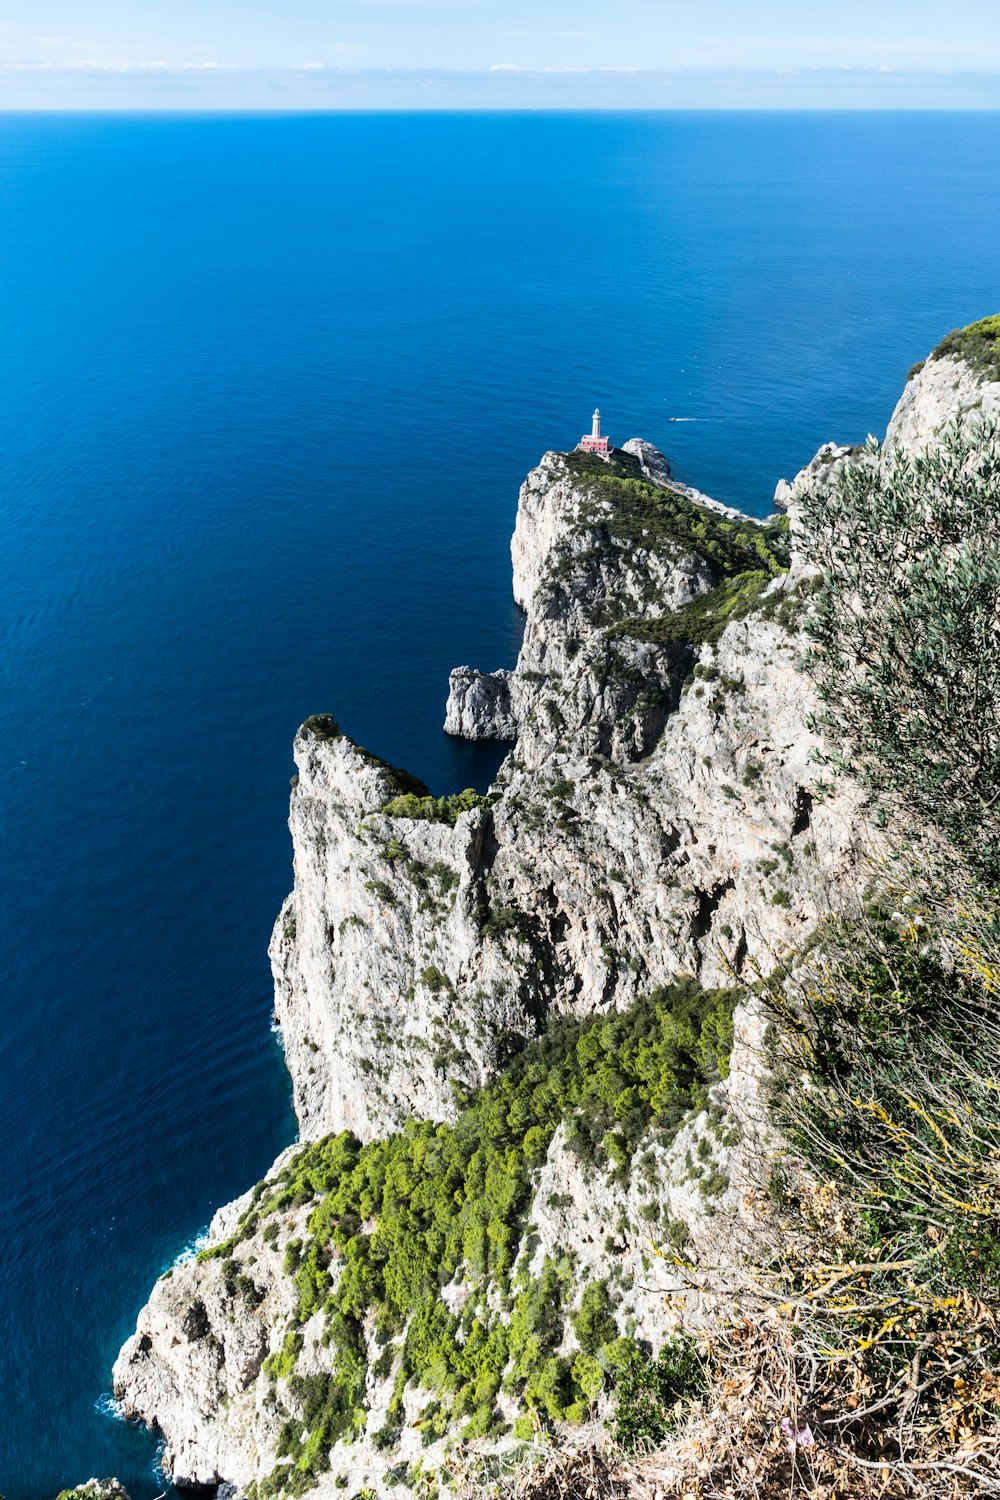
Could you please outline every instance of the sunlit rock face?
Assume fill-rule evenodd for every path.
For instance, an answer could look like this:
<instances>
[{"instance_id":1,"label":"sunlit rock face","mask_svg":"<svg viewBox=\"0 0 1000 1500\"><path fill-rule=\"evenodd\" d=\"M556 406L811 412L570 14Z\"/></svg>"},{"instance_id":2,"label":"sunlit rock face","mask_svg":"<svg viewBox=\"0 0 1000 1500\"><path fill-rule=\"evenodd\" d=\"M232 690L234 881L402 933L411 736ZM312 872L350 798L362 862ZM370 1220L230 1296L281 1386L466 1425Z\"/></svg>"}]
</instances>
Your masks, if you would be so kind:
<instances>
[{"instance_id":1,"label":"sunlit rock face","mask_svg":"<svg viewBox=\"0 0 1000 1500\"><path fill-rule=\"evenodd\" d=\"M400 1129L409 1118L453 1121L467 1092L490 1080L553 1017L610 1014L684 975L718 987L771 970L856 890L870 833L861 792L850 783L826 784L810 719L815 703L799 668L802 561L754 592L730 621L708 631L699 610L727 584L714 553L696 542L723 521L738 531L754 524L675 485L661 454L636 442L621 473L683 499L695 543L635 525L624 543L609 498L571 455L547 454L523 485L512 546L515 597L526 612L524 645L513 673L453 672L446 727L455 734L515 739L489 797L437 802L321 717L305 724L294 742L298 776L290 804L295 884L277 920L271 946L276 1004L303 1142L347 1129L366 1141ZM666 1258L650 1257L650 1216L738 1296L740 1261L757 1233L755 1186L768 1132L761 1067L762 1017L752 1004L737 1010L731 1070L667 1144L650 1136L625 1174L604 1159L582 1164L559 1127L537 1167L517 1265L537 1273L549 1257L572 1256L582 1283L616 1268L617 1316L656 1347L690 1310L689 1285ZM254 1222L260 1188L217 1214L209 1239L214 1256L174 1268L155 1288L115 1366L114 1387L126 1410L163 1430L168 1471L185 1484L249 1486L274 1470L288 1413L299 1411L288 1373L273 1373L297 1304L292 1246L308 1238L311 1201ZM361 1439L336 1445L312 1492L321 1500L367 1487L387 1498L403 1464L441 1462L444 1440L424 1445L419 1423L433 1393L406 1385L402 1429L390 1450L376 1443L397 1376L366 1322L368 1423ZM331 1356L319 1311L298 1330L294 1379L329 1372ZM440 1295L458 1310L472 1293L461 1269ZM679 614L699 627L660 628Z\"/></svg>"}]
</instances>

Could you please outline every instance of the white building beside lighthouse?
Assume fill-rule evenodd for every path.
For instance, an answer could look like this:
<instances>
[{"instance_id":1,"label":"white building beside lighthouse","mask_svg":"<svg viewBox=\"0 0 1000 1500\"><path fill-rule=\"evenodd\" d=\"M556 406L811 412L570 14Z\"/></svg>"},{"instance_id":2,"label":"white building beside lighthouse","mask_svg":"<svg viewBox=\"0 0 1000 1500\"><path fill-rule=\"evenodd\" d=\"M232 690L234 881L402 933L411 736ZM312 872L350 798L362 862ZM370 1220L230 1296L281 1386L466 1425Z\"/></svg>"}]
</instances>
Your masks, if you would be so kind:
<instances>
[{"instance_id":1,"label":"white building beside lighthouse","mask_svg":"<svg viewBox=\"0 0 1000 1500\"><path fill-rule=\"evenodd\" d=\"M601 434L601 415L599 409L595 409L593 416L591 433L583 437L579 445L583 451L596 453L606 458L609 456L609 439Z\"/></svg>"}]
</instances>

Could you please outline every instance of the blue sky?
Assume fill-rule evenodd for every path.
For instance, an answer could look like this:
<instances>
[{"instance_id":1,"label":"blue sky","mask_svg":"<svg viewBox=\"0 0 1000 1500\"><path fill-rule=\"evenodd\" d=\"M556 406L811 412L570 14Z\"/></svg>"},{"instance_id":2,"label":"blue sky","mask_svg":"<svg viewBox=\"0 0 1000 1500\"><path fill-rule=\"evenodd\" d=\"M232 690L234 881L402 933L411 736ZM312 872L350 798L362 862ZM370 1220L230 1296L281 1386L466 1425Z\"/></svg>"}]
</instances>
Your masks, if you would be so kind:
<instances>
[{"instance_id":1,"label":"blue sky","mask_svg":"<svg viewBox=\"0 0 1000 1500\"><path fill-rule=\"evenodd\" d=\"M1000 7L992 0L848 0L815 8L784 0L600 0L218 0L5 0L0 11L0 108L97 106L288 107L541 106L770 105L1000 106Z\"/></svg>"}]
</instances>

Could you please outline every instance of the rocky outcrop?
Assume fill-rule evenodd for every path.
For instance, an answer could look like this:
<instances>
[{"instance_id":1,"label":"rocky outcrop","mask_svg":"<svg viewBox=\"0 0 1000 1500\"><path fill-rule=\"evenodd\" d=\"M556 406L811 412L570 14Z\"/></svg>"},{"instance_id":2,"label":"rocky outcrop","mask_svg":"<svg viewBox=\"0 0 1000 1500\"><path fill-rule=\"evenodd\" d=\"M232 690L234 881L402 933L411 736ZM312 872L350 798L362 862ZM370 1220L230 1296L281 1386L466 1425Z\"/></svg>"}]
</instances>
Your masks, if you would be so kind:
<instances>
[{"instance_id":1,"label":"rocky outcrop","mask_svg":"<svg viewBox=\"0 0 1000 1500\"><path fill-rule=\"evenodd\" d=\"M130 1500L129 1495L117 1479L92 1479L74 1488L61 1491L56 1500Z\"/></svg>"},{"instance_id":2,"label":"rocky outcrop","mask_svg":"<svg viewBox=\"0 0 1000 1500\"><path fill-rule=\"evenodd\" d=\"M354 744L328 721L319 733L307 724L297 736L294 750L299 776L290 801L296 884L277 921L270 949L275 981L275 1014L282 1033L303 1140L348 1128L364 1139L399 1126L408 1115L445 1119L453 1114L454 1083L475 1086L490 1074L510 1037L533 1034L538 1009L491 917L495 904L486 885L496 854L494 823L489 803L423 817L405 816L409 801L420 811L432 811L430 798L401 792L397 774Z\"/></svg>"},{"instance_id":3,"label":"rocky outcrop","mask_svg":"<svg viewBox=\"0 0 1000 1500\"><path fill-rule=\"evenodd\" d=\"M649 620L690 604L719 584L721 574L704 552L675 535L667 543L651 531L619 534L617 508L602 484L604 464L586 455L548 453L522 486L512 546L514 598L527 614L524 636L515 671L479 672L465 665L451 674L445 731L472 739L519 739L518 757L532 766L545 759L554 741L571 737L587 752L635 760L649 753L676 705L693 657L683 640L664 646L625 635L609 635L607 626L620 619ZM633 438L612 456L611 471L623 478L648 482L667 494L728 519L752 523L750 519L672 480L666 458L649 443Z\"/></svg>"},{"instance_id":4,"label":"rocky outcrop","mask_svg":"<svg viewBox=\"0 0 1000 1500\"><path fill-rule=\"evenodd\" d=\"M622 447L622 452L632 455L638 460L643 474L650 481L660 487L668 487L673 481L671 467L665 455L651 443L644 439L636 437L626 441Z\"/></svg>"},{"instance_id":5,"label":"rocky outcrop","mask_svg":"<svg viewBox=\"0 0 1000 1500\"><path fill-rule=\"evenodd\" d=\"M513 701L517 689L513 672L504 668L486 674L466 665L452 670L449 679L449 691L444 729L446 733L470 740L490 740L513 741L517 739L520 717Z\"/></svg>"},{"instance_id":6,"label":"rocky outcrop","mask_svg":"<svg viewBox=\"0 0 1000 1500\"><path fill-rule=\"evenodd\" d=\"M161 1277L113 1368L113 1383L127 1417L138 1417L165 1432L167 1441L161 1464L180 1488L211 1487L224 1480L241 1486L272 1468L283 1417L269 1398L267 1383L259 1379L266 1356L280 1348L286 1326L296 1304L295 1284L282 1271L288 1240L303 1232L307 1209L286 1217L279 1240L257 1236L230 1256L196 1259L170 1269ZM235 1204L213 1222L207 1242L214 1247L225 1243Z\"/></svg>"},{"instance_id":7,"label":"rocky outcrop","mask_svg":"<svg viewBox=\"0 0 1000 1500\"><path fill-rule=\"evenodd\" d=\"M633 456L638 460L643 477L659 488L691 501L703 508L733 520L747 520L747 516L736 508L723 504L700 491L677 480L665 455L651 443L641 438L628 439L622 446L621 453Z\"/></svg>"},{"instance_id":8,"label":"rocky outcrop","mask_svg":"<svg viewBox=\"0 0 1000 1500\"><path fill-rule=\"evenodd\" d=\"M635 444L607 468L583 455L548 454L523 486L512 548L515 596L526 612L525 640L513 674L453 673L448 727L465 734L518 732L491 795L441 799L359 747L326 715L307 721L294 742L298 776L290 802L296 878L271 940L275 998L304 1144L347 1129L366 1142L420 1119L454 1121L463 1102L554 1020L612 1014L685 975L714 987L769 971L857 889L868 830L861 791L823 770L808 686L798 669L801 567L781 567L784 532L682 494L648 446ZM168 1470L187 1484L259 1483L290 1455L309 1445L309 1382L331 1372L329 1307L343 1269L336 1255L322 1272L324 1305L299 1322L298 1258L322 1192L307 1185L282 1196L298 1152L292 1147L257 1190L216 1216L205 1255L159 1281L115 1367L114 1386L127 1411L163 1429ZM576 1290L598 1277L612 1284L618 1330L640 1330L654 1348L691 1308L700 1260L731 1269L734 1296L741 1258L761 1226L754 1209L761 1155L760 1015L740 1008L729 1078L716 1083L705 1106L644 1139L627 1163L582 1160L559 1125L537 1163L513 1273L540 1273L547 1260L573 1264ZM386 1495L406 1465L437 1463L455 1429L428 1431L433 1392L407 1380L401 1350L364 1314L365 1427L353 1444L339 1437L315 1483L318 1497L369 1486ZM453 1311L478 1298L483 1320L501 1316L502 1295L477 1281L470 1262L439 1293ZM570 1316L559 1355L571 1361L577 1349ZM496 1396L504 1421L517 1418L508 1394Z\"/></svg>"},{"instance_id":9,"label":"rocky outcrop","mask_svg":"<svg viewBox=\"0 0 1000 1500\"><path fill-rule=\"evenodd\" d=\"M900 448L913 456L938 440L947 425L958 422L964 426L986 420L996 422L1000 417L1000 383L970 366L966 361L947 355L934 354L912 374L889 422L884 445L887 452Z\"/></svg>"},{"instance_id":10,"label":"rocky outcrop","mask_svg":"<svg viewBox=\"0 0 1000 1500\"><path fill-rule=\"evenodd\" d=\"M847 446L828 443L820 447L814 458L790 481L783 479L779 480L775 490L774 505L784 511L793 512L797 502L806 494L825 494L833 485L842 464L858 451Z\"/></svg>"},{"instance_id":11,"label":"rocky outcrop","mask_svg":"<svg viewBox=\"0 0 1000 1500\"><path fill-rule=\"evenodd\" d=\"M990 363L978 367L952 352L954 334L911 371L904 390L891 416L881 448L885 456L900 452L913 458L941 439L946 428L956 423L967 429L1000 422L1000 381ZM794 514L796 502L807 492L821 495L832 487L843 464L858 458L866 450L829 443L822 445L813 459L791 480L779 479L774 496L775 505Z\"/></svg>"}]
</instances>

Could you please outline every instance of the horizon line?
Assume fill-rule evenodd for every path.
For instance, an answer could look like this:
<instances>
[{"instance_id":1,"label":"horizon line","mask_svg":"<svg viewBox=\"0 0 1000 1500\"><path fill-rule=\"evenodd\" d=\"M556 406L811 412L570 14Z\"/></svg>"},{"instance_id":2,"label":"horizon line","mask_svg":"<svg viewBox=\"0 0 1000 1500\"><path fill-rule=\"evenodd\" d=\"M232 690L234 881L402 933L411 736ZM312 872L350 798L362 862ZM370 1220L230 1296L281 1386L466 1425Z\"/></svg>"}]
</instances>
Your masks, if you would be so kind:
<instances>
[{"instance_id":1,"label":"horizon line","mask_svg":"<svg viewBox=\"0 0 1000 1500\"><path fill-rule=\"evenodd\" d=\"M819 67L792 69L754 68L533 70L503 66L484 69L351 68L325 64L249 67L126 60L51 65L25 59L0 63L0 115L69 114L253 115L414 114L804 114L921 113L984 114L1000 111L1000 70Z\"/></svg>"}]
</instances>

